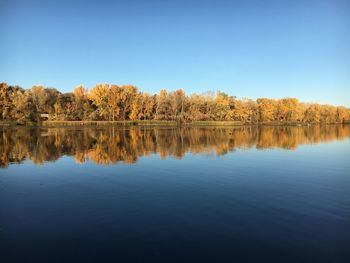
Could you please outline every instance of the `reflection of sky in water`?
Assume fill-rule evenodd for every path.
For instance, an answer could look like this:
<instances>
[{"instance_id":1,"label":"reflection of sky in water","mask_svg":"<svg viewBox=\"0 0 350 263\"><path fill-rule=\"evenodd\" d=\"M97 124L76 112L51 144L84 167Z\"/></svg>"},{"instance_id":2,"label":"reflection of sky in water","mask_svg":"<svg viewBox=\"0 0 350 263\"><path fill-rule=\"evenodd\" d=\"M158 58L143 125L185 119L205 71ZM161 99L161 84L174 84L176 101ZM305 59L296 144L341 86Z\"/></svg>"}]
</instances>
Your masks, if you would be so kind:
<instances>
[{"instance_id":1,"label":"reflection of sky in water","mask_svg":"<svg viewBox=\"0 0 350 263\"><path fill-rule=\"evenodd\" d=\"M181 160L171 156L161 160L158 153L140 157L135 164L97 165L92 160L79 165L72 156L61 156L58 160L37 165L28 160L19 165L15 164L0 170L0 216L1 233L0 244L5 252L2 257L23 260L29 256L45 259L54 253L62 261L68 259L82 260L115 258L137 260L138 256L162 263L171 254L181 255L194 261L246 258L252 261L270 260L277 261L281 258L275 249L283 251L283 262L299 262L306 260L345 262L347 250L346 246L350 241L350 175L350 139L339 141L330 141L326 143L301 145L292 151L283 149L260 150L253 147L248 150L238 149L219 156L187 153Z\"/></svg>"}]
</instances>

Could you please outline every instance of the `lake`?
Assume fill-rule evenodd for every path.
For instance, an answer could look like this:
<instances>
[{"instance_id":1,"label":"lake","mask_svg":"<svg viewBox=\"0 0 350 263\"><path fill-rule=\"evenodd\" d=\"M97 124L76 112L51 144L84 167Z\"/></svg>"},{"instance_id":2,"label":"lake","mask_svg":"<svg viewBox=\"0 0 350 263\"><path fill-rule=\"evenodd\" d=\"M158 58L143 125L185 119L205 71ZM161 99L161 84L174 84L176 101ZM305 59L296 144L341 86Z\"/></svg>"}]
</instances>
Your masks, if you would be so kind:
<instances>
[{"instance_id":1,"label":"lake","mask_svg":"<svg viewBox=\"0 0 350 263\"><path fill-rule=\"evenodd\" d=\"M28 128L22 127L0 128L0 251L3 262L174 262L350 262L350 125L325 125L300 127L143 127L123 128L113 127L91 128Z\"/></svg>"}]
</instances>

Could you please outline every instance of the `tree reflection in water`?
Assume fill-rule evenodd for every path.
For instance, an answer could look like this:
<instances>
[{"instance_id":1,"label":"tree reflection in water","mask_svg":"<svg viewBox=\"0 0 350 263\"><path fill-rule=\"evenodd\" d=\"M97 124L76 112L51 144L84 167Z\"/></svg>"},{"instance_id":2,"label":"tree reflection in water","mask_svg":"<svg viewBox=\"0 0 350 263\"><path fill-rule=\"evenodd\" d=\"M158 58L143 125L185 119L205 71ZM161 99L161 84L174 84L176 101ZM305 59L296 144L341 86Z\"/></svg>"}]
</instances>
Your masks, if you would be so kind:
<instances>
[{"instance_id":1,"label":"tree reflection in water","mask_svg":"<svg viewBox=\"0 0 350 263\"><path fill-rule=\"evenodd\" d=\"M114 127L102 128L26 128L20 127L0 128L0 167L5 168L11 163L20 163L28 158L35 164L41 164L47 161L55 161L63 155L73 156L76 161L81 164L89 160L97 164L114 164L121 162L132 164L137 162L139 157L149 155L154 153L159 155L162 159L171 156L181 159L188 152L195 154L210 154L223 155L236 149L248 148L265 149L279 148L293 150L302 144L310 144L350 138L350 125L323 125L306 127L261 127L257 126L237 127L181 127L175 128L161 127L149 128L145 127L121 128Z\"/></svg>"}]
</instances>

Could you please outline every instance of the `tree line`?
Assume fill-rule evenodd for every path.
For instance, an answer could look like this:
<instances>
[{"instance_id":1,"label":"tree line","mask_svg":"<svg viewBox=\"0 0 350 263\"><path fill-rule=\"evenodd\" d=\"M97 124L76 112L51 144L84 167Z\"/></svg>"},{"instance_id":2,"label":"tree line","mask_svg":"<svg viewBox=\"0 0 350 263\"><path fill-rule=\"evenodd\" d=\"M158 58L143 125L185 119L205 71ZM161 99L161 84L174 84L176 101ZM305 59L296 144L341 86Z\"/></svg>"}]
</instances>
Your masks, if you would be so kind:
<instances>
[{"instance_id":1,"label":"tree line","mask_svg":"<svg viewBox=\"0 0 350 263\"><path fill-rule=\"evenodd\" d=\"M256 100L245 98L239 99L223 92L209 92L202 94L186 95L182 89L169 92L162 90L157 94L152 95L144 92L140 92L137 87L130 85L98 84L89 90L81 85L75 88L73 92L63 93L55 89L42 86L34 86L29 89L24 89L18 86L12 86L5 83L0 83L0 120L4 121L29 122L39 122L44 120L69 121L113 121L136 120L162 120L182 122L201 121L239 121L245 123L280 122L334 123L350 122L350 109L343 106L322 105L315 103L304 103L295 98L286 98L278 99L260 98Z\"/></svg>"},{"instance_id":2,"label":"tree line","mask_svg":"<svg viewBox=\"0 0 350 263\"><path fill-rule=\"evenodd\" d=\"M140 157L158 153L161 159L171 156L181 160L189 151L193 154L213 154L220 156L238 149L265 149L280 148L288 150L295 150L298 145L348 139L350 135L350 125L315 125L301 127L289 126L241 126L233 128L221 127L190 127L186 126L166 128L159 127L149 128L135 127L128 129L110 126L100 129L32 128L28 129L0 128L0 167L6 168L10 163L20 163L26 160L30 160L36 164L42 164L46 161L55 161L64 155L72 156L77 163L83 163L87 161L91 161L97 164L136 163Z\"/></svg>"}]
</instances>

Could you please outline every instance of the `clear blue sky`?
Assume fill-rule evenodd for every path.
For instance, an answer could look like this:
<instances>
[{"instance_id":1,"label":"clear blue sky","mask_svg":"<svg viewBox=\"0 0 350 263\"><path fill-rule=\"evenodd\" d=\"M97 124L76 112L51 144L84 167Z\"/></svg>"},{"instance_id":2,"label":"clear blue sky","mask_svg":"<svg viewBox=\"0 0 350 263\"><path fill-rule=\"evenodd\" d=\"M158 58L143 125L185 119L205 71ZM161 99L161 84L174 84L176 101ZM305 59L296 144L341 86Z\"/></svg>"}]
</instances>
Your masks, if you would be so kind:
<instances>
[{"instance_id":1,"label":"clear blue sky","mask_svg":"<svg viewBox=\"0 0 350 263\"><path fill-rule=\"evenodd\" d=\"M97 83L135 84L143 91L155 93L164 88L171 90L182 88L189 94L220 90L241 97L297 97L303 101L350 105L350 1L345 0L289 1L189 1L176 0L78 1L32 1L0 0L0 80L27 88L37 84L54 87L64 92L69 91L79 84L90 87Z\"/></svg>"}]
</instances>

